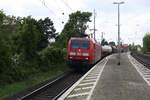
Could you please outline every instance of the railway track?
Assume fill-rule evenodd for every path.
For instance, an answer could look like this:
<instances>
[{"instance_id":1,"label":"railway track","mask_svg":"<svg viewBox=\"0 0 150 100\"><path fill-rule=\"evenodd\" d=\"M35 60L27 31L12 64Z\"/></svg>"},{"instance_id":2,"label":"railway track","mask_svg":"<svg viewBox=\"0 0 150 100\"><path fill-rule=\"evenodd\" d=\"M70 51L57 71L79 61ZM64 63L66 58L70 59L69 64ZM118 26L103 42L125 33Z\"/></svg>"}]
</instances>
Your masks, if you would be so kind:
<instances>
[{"instance_id":1,"label":"railway track","mask_svg":"<svg viewBox=\"0 0 150 100\"><path fill-rule=\"evenodd\" d=\"M21 98L18 100L55 100L64 92L70 87L72 86L72 84L76 82L82 75L83 74L74 73L76 72L72 72L70 73L69 73L66 75L53 81L54 82L51 82L39 88L33 92L32 92Z\"/></svg>"},{"instance_id":2,"label":"railway track","mask_svg":"<svg viewBox=\"0 0 150 100\"><path fill-rule=\"evenodd\" d=\"M76 72L73 71L69 73L61 76L62 77L59 77L51 82L48 82L48 83L44 85L39 88L38 88L31 92L23 96L18 99L12 99L15 100L56 100L64 93L76 82L77 82L77 80L83 76L86 72L82 73ZM97 64L100 60L96 63Z\"/></svg>"},{"instance_id":3,"label":"railway track","mask_svg":"<svg viewBox=\"0 0 150 100\"><path fill-rule=\"evenodd\" d=\"M138 53L132 52L131 55L137 60L141 63L146 67L149 69L150 69L150 56L148 55L146 55Z\"/></svg>"},{"instance_id":4,"label":"railway track","mask_svg":"<svg viewBox=\"0 0 150 100\"><path fill-rule=\"evenodd\" d=\"M148 85L150 86L150 67L149 69L150 65L150 61L149 56L137 53L130 53L132 54L132 58L130 55L128 56L130 60L130 61L132 64L143 78Z\"/></svg>"},{"instance_id":5,"label":"railway track","mask_svg":"<svg viewBox=\"0 0 150 100\"><path fill-rule=\"evenodd\" d=\"M35 89L34 90L27 93L21 96L18 94L17 96L13 96L5 99L8 100L55 100L69 88L81 77L82 77L84 73L79 73L72 71L67 73L66 73L52 81L45 83L47 84L41 84L43 85Z\"/></svg>"}]
</instances>

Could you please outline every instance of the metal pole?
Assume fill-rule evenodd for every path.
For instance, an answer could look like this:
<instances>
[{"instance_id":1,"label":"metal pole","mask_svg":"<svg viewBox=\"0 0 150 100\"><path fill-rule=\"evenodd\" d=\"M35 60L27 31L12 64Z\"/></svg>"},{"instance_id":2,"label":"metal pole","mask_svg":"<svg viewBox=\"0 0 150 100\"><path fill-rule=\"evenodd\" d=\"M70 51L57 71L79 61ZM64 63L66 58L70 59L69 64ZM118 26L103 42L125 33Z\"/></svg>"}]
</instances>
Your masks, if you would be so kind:
<instances>
[{"instance_id":1,"label":"metal pole","mask_svg":"<svg viewBox=\"0 0 150 100\"><path fill-rule=\"evenodd\" d=\"M119 49L118 47L119 51L118 64L119 66L120 64L120 4L118 4L118 43Z\"/></svg>"},{"instance_id":2,"label":"metal pole","mask_svg":"<svg viewBox=\"0 0 150 100\"><path fill-rule=\"evenodd\" d=\"M104 33L102 31L101 38L101 42L103 39L103 37Z\"/></svg>"},{"instance_id":3,"label":"metal pole","mask_svg":"<svg viewBox=\"0 0 150 100\"><path fill-rule=\"evenodd\" d=\"M118 6L118 54L119 52L118 59L118 65L120 65L120 57L121 59L120 55L121 51L120 48L121 50L120 39L120 4L124 4L124 2L115 2L112 4L117 4Z\"/></svg>"}]
</instances>

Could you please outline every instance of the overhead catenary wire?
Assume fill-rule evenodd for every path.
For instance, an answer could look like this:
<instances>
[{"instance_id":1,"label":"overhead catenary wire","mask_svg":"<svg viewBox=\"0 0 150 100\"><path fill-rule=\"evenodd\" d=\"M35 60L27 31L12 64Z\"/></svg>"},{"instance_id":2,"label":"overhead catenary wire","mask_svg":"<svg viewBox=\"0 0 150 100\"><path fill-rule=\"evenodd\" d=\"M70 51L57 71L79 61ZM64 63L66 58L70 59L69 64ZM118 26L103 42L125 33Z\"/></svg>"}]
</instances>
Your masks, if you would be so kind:
<instances>
[{"instance_id":1,"label":"overhead catenary wire","mask_svg":"<svg viewBox=\"0 0 150 100\"><path fill-rule=\"evenodd\" d=\"M68 3L64 0L59 0L62 2L63 2L64 5L72 11L73 11L73 10Z\"/></svg>"},{"instance_id":2,"label":"overhead catenary wire","mask_svg":"<svg viewBox=\"0 0 150 100\"><path fill-rule=\"evenodd\" d=\"M43 6L47 8L50 13L56 16L55 12L48 7L45 1L46 0L39 0L42 4Z\"/></svg>"},{"instance_id":3,"label":"overhead catenary wire","mask_svg":"<svg viewBox=\"0 0 150 100\"><path fill-rule=\"evenodd\" d=\"M65 13L62 8L58 7L55 8L59 11L57 12L61 12L60 13L56 13L54 10L54 9L49 8L48 4L47 4L46 0L39 0L45 8L49 9L48 10L52 15L57 16L53 18L56 19L58 19L60 23L61 21L61 25L62 24L66 23L64 21L64 14L65 16L66 14L65 15L66 11ZM59 0L60 3L61 1L64 5L65 6L71 10L72 12L73 10L68 3L64 0ZM54 0L56 4L56 2L58 0ZM55 5L59 6L58 5L59 3ZM61 16L62 14L63 16L63 17ZM69 13L68 12L68 14L69 14ZM60 16L60 14L61 14L61 15ZM62 18L63 18L63 19L62 20ZM59 23L59 25L60 25L60 24Z\"/></svg>"},{"instance_id":4,"label":"overhead catenary wire","mask_svg":"<svg viewBox=\"0 0 150 100\"><path fill-rule=\"evenodd\" d=\"M50 13L56 16L58 15L53 11L53 10L48 7L46 1L44 0L39 0L42 4L42 5L48 9ZM64 5L65 6L71 10L72 11L74 11L70 6L65 0L58 0L59 1L63 3ZM64 14L64 13L63 9L58 6L57 7L56 9L60 11L63 16ZM57 0L53 0L56 2Z\"/></svg>"},{"instance_id":5,"label":"overhead catenary wire","mask_svg":"<svg viewBox=\"0 0 150 100\"><path fill-rule=\"evenodd\" d=\"M49 9L50 12L56 15L55 12L50 9L47 5L45 1L46 0L40 0L41 3L48 9ZM60 1L68 8L72 11L73 11L73 10L68 3L64 0L58 0ZM58 10L62 12L64 11L59 7L57 7Z\"/></svg>"},{"instance_id":6,"label":"overhead catenary wire","mask_svg":"<svg viewBox=\"0 0 150 100\"><path fill-rule=\"evenodd\" d=\"M57 16L54 18L58 17L58 19L63 25L64 22L64 20L63 22L59 15L56 14L53 10L48 7L46 1L44 0L39 0L45 8L47 8L50 13L55 16ZM63 10L59 9L57 10L61 10L61 11ZM63 11L63 13L64 13L64 12ZM61 12L61 14L62 14L62 13Z\"/></svg>"}]
</instances>

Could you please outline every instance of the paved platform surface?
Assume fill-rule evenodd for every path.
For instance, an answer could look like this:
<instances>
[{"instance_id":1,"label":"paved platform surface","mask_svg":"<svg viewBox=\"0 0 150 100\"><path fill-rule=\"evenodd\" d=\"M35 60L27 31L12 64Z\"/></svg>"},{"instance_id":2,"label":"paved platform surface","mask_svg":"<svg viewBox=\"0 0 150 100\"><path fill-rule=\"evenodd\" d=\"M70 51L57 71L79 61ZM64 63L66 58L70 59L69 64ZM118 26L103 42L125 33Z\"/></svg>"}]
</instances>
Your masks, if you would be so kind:
<instances>
[{"instance_id":1,"label":"paved platform surface","mask_svg":"<svg viewBox=\"0 0 150 100\"><path fill-rule=\"evenodd\" d=\"M148 69L147 69L139 63L132 57L128 54L130 53L124 53L122 54L121 55L121 64L119 67L117 64L117 56L116 54L110 55L112 56L107 57L100 62L94 67L66 92L66 93L59 98L59 100L106 100L150 100L150 70Z\"/></svg>"},{"instance_id":2,"label":"paved platform surface","mask_svg":"<svg viewBox=\"0 0 150 100\"><path fill-rule=\"evenodd\" d=\"M90 99L93 100L150 100L150 87L144 80L131 63L130 62L127 53L125 54L121 54L121 65L119 66L117 65L117 61L116 57L118 57L115 55L111 56L108 61L103 71L99 81Z\"/></svg>"}]
</instances>

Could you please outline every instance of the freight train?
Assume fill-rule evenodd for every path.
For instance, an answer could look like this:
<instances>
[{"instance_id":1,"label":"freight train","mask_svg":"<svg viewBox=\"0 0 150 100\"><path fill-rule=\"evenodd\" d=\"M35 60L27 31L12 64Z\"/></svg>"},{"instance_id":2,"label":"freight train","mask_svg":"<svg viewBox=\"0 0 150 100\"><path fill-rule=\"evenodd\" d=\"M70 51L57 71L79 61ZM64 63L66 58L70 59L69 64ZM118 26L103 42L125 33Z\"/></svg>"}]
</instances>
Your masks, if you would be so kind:
<instances>
[{"instance_id":1,"label":"freight train","mask_svg":"<svg viewBox=\"0 0 150 100\"><path fill-rule=\"evenodd\" d=\"M69 65L70 66L76 70L86 70L90 68L91 66L97 62L102 58L110 54L115 51L116 51L116 48L108 45L106 46L101 46L101 44L97 42L93 39L88 37L74 37L70 38L70 39L68 43L67 52L67 61Z\"/></svg>"}]
</instances>

